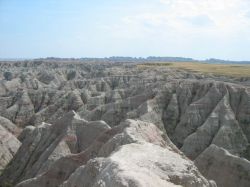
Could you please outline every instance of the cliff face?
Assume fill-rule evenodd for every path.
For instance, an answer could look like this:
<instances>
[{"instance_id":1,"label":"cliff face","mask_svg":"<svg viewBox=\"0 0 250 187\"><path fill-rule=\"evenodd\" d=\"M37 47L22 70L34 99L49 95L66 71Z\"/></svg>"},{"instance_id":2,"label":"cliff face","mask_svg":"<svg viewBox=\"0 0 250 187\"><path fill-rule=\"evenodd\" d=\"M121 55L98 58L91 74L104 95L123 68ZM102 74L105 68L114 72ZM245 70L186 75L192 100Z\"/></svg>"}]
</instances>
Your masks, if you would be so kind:
<instances>
[{"instance_id":1,"label":"cliff face","mask_svg":"<svg viewBox=\"0 0 250 187\"><path fill-rule=\"evenodd\" d=\"M4 169L0 177L1 185L13 183L22 186L146 186L169 186L173 185L192 186L215 186L216 184L207 180L214 180L218 186L234 187L235 185L250 186L250 151L249 147L250 135L250 88L234 79L224 77L196 74L167 67L154 67L142 69L127 63L95 62L89 63L49 62L39 63L32 62L8 63L1 63L0 78L0 100L1 154L0 166ZM5 80L4 72L12 72L11 79Z\"/></svg>"},{"instance_id":2,"label":"cliff face","mask_svg":"<svg viewBox=\"0 0 250 187\"><path fill-rule=\"evenodd\" d=\"M0 170L3 170L6 166L11 160L17 151L20 146L21 143L19 141L12 133L14 133L16 129L16 128L13 123L12 123L8 120L4 118L0 117ZM9 130L8 128L9 126ZM13 130L12 128L13 126ZM12 130L14 131L11 131Z\"/></svg>"}]
</instances>

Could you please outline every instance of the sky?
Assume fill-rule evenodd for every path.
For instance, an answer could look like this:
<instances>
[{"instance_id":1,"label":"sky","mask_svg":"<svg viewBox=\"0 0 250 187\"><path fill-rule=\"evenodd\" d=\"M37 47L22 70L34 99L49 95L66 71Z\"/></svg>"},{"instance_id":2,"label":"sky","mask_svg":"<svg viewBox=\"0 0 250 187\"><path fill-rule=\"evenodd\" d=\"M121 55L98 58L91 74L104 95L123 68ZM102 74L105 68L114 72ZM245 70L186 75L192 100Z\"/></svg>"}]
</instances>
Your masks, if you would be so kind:
<instances>
[{"instance_id":1,"label":"sky","mask_svg":"<svg viewBox=\"0 0 250 187\"><path fill-rule=\"evenodd\" d=\"M100 0L0 0L0 58L28 58L51 57L98 57L121 56L143 57L152 56L172 56L191 57L197 59L219 58L229 60L250 60L250 0L107 0L109 1Z\"/></svg>"}]
</instances>

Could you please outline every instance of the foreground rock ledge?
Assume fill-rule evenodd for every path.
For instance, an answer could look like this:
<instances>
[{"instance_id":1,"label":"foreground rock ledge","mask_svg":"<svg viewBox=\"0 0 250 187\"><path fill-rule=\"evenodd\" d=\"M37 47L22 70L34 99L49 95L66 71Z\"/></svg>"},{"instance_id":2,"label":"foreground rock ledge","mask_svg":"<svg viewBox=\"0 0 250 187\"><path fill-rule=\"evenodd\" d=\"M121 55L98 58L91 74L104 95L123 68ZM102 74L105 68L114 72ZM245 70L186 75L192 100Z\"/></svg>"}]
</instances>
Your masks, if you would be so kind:
<instances>
[{"instance_id":1,"label":"foreground rock ledge","mask_svg":"<svg viewBox=\"0 0 250 187\"><path fill-rule=\"evenodd\" d=\"M176 186L194 187L217 186L214 182L209 181L205 179L191 161L184 156L167 138L163 138L163 134L154 124L144 122L137 120L128 120L115 127L102 133L88 148L78 154L73 154L60 158L52 164L49 170L31 179L26 180L16 185L18 187L52 187L56 186L69 187L126 187L136 187L153 186L157 187Z\"/></svg>"}]
</instances>

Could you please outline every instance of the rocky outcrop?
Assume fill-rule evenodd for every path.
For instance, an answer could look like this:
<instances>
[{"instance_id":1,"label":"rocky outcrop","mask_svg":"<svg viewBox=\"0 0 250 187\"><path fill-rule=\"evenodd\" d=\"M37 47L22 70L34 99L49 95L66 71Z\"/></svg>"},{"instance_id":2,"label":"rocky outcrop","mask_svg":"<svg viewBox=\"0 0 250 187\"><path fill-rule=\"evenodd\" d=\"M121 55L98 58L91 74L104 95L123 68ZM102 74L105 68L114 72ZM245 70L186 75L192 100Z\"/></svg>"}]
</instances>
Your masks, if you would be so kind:
<instances>
[{"instance_id":1,"label":"rocky outcrop","mask_svg":"<svg viewBox=\"0 0 250 187\"><path fill-rule=\"evenodd\" d=\"M7 164L11 161L21 144L14 135L5 128L0 124L0 170L3 170Z\"/></svg>"},{"instance_id":2,"label":"rocky outcrop","mask_svg":"<svg viewBox=\"0 0 250 187\"><path fill-rule=\"evenodd\" d=\"M199 172L192 162L185 157L182 153L178 152L173 144L169 141L165 141L162 137L163 133L153 124L140 121L128 120L118 126L106 131L102 134L84 151L75 155L69 155L60 159L54 163L48 171L41 175L31 179L22 182L16 187L47 186L62 186L66 187L75 186L85 186L83 187L102 186L113 187L132 186L136 187L149 185L154 186L217 186L214 182L207 181Z\"/></svg>"},{"instance_id":3,"label":"rocky outcrop","mask_svg":"<svg viewBox=\"0 0 250 187\"><path fill-rule=\"evenodd\" d=\"M1 116L0 117L0 125L8 131L15 136L19 136L20 132L21 134L22 129L19 128L13 123L8 119Z\"/></svg>"},{"instance_id":4,"label":"rocky outcrop","mask_svg":"<svg viewBox=\"0 0 250 187\"><path fill-rule=\"evenodd\" d=\"M109 159L115 150L110 149L105 156L97 155L102 144L100 139L100 146L89 152L91 145L95 145L94 140L105 131L114 130L116 126L127 119L132 119L152 123L164 133L169 145L169 138L176 146L176 151L180 155L179 148L190 160L207 163L209 158L216 160L216 151L210 149L214 145L242 161L250 161L250 88L246 80L209 75L195 74L183 70L173 69L166 66L145 68L139 67L135 64L92 61L83 63L79 60L67 60L59 62L50 59L19 62L0 62L0 117L0 124L6 130L18 138L22 144L12 160L2 174L1 179L18 183L24 180L37 177L41 174L46 173L53 164L69 155L73 153L78 155L84 151L85 159L84 164L75 163L74 167L63 165L61 166L69 169L66 176L60 183L71 184L66 182L68 178L80 166L85 173L89 170L82 165L87 165L88 161L96 158L97 168L100 163L113 165L113 160ZM226 182L213 175L203 172L204 176L214 180L221 186L229 186ZM236 168L231 177L231 181L237 181L242 172ZM12 80L7 80L3 77L5 72L12 72ZM224 165L223 160L217 159L217 165ZM58 172L65 169L58 166ZM248 166L243 169L248 174ZM248 181L244 179L246 185L250 185ZM101 176L102 174L97 172L96 175ZM76 111L79 116L75 114L72 110ZM100 170L107 168L101 166Z\"/></svg>"},{"instance_id":5,"label":"rocky outcrop","mask_svg":"<svg viewBox=\"0 0 250 187\"><path fill-rule=\"evenodd\" d=\"M249 186L250 178L250 162L247 160L231 154L227 151L226 150L215 145L211 145L200 155L196 158L195 163L203 175L207 177L208 179L212 179L216 181L218 187L225 187L223 186L232 187L238 186L243 187L247 187Z\"/></svg>"},{"instance_id":6,"label":"rocky outcrop","mask_svg":"<svg viewBox=\"0 0 250 187\"><path fill-rule=\"evenodd\" d=\"M43 123L35 128L30 127L26 127L23 132L19 137L22 142L22 144L12 161L4 171L0 178L0 181L5 181L8 183L16 183L25 179L34 177L38 174L43 172L47 170L52 163L62 157L67 155L71 153L76 153L82 149L90 144L100 133L110 128L106 123L102 121L98 122L94 122L88 123L87 121L80 119L76 113L72 111L67 114L62 118L57 121L54 125ZM88 132L88 136L83 138L82 136L86 135Z\"/></svg>"}]
</instances>

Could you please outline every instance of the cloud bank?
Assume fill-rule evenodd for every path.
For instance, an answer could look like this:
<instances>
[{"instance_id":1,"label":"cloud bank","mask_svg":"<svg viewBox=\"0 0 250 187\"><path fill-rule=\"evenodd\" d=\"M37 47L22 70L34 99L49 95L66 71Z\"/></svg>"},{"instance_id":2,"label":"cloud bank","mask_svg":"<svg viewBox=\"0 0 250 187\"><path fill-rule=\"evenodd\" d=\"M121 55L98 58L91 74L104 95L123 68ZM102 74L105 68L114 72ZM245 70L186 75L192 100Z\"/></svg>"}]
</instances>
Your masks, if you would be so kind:
<instances>
[{"instance_id":1,"label":"cloud bank","mask_svg":"<svg viewBox=\"0 0 250 187\"><path fill-rule=\"evenodd\" d=\"M153 10L150 12L146 12L136 15L127 16L122 19L125 27L130 28L137 27L137 32L139 28L145 31L150 30L153 32L172 32L182 34L184 33L189 34L191 33L196 34L201 33L222 36L230 36L238 33L245 32L249 32L250 26L250 1L248 0L178 0L161 0L158 2L160 9Z\"/></svg>"}]
</instances>

